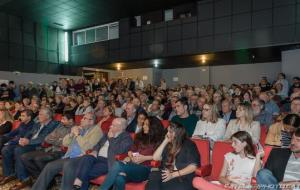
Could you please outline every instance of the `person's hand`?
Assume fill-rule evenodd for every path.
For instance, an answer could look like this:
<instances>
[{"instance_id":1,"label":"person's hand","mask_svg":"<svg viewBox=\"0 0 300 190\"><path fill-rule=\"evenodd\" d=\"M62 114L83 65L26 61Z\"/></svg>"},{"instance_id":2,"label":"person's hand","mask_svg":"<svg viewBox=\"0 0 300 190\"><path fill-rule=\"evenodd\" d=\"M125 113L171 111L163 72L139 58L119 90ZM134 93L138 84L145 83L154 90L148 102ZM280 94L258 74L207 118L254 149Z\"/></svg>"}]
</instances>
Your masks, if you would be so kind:
<instances>
[{"instance_id":1,"label":"person's hand","mask_svg":"<svg viewBox=\"0 0 300 190\"><path fill-rule=\"evenodd\" d=\"M171 139L168 134L169 134L168 132L165 136L165 137L164 141L169 142L167 143L171 142Z\"/></svg>"},{"instance_id":2,"label":"person's hand","mask_svg":"<svg viewBox=\"0 0 300 190\"><path fill-rule=\"evenodd\" d=\"M167 169L163 170L162 171L162 182L166 182L174 178L173 177L173 176L171 172Z\"/></svg>"},{"instance_id":3,"label":"person's hand","mask_svg":"<svg viewBox=\"0 0 300 190\"><path fill-rule=\"evenodd\" d=\"M123 159L123 162L127 163L131 161L131 158L129 157L127 157Z\"/></svg>"},{"instance_id":4,"label":"person's hand","mask_svg":"<svg viewBox=\"0 0 300 190\"><path fill-rule=\"evenodd\" d=\"M29 139L25 138L20 138L19 143L19 145L24 146L28 145L29 143Z\"/></svg>"},{"instance_id":5,"label":"person's hand","mask_svg":"<svg viewBox=\"0 0 300 190\"><path fill-rule=\"evenodd\" d=\"M132 161L137 164L143 163L146 159L145 160L145 156L138 154L140 155L134 156L132 157Z\"/></svg>"},{"instance_id":6,"label":"person's hand","mask_svg":"<svg viewBox=\"0 0 300 190\"><path fill-rule=\"evenodd\" d=\"M96 159L97 155L97 152L95 151L93 151L88 154L91 155L95 157Z\"/></svg>"},{"instance_id":7,"label":"person's hand","mask_svg":"<svg viewBox=\"0 0 300 190\"><path fill-rule=\"evenodd\" d=\"M114 134L113 133L110 129L107 135L108 135L108 138L113 138L114 136Z\"/></svg>"},{"instance_id":8,"label":"person's hand","mask_svg":"<svg viewBox=\"0 0 300 190\"><path fill-rule=\"evenodd\" d=\"M80 133L80 129L79 126L76 126L72 128L71 131L72 134L77 137Z\"/></svg>"},{"instance_id":9,"label":"person's hand","mask_svg":"<svg viewBox=\"0 0 300 190\"><path fill-rule=\"evenodd\" d=\"M260 159L264 157L265 153L263 150L261 150L257 152L256 157L258 159Z\"/></svg>"}]
</instances>

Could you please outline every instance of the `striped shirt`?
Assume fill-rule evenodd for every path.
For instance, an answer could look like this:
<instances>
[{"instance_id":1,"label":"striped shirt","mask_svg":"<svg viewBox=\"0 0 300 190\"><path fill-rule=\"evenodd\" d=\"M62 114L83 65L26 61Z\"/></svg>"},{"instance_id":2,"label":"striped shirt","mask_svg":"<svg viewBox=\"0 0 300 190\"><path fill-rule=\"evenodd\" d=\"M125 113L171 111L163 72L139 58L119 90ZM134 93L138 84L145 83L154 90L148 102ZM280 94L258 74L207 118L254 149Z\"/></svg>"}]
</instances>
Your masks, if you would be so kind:
<instances>
[{"instance_id":1,"label":"striped shirt","mask_svg":"<svg viewBox=\"0 0 300 190\"><path fill-rule=\"evenodd\" d=\"M291 142L291 134L289 132L282 130L281 131L281 140L282 148L288 148L290 146Z\"/></svg>"}]
</instances>

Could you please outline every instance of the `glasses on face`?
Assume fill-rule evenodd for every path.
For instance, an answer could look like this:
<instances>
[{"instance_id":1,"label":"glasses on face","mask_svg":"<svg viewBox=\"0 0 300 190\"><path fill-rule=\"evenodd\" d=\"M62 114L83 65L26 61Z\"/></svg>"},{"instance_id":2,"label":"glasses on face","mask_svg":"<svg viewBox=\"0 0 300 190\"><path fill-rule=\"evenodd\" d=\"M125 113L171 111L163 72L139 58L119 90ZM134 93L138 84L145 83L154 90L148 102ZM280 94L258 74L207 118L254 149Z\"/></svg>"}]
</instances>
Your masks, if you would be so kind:
<instances>
[{"instance_id":1,"label":"glasses on face","mask_svg":"<svg viewBox=\"0 0 300 190\"><path fill-rule=\"evenodd\" d=\"M82 118L85 120L94 120L92 118L84 117Z\"/></svg>"},{"instance_id":2,"label":"glasses on face","mask_svg":"<svg viewBox=\"0 0 300 190\"><path fill-rule=\"evenodd\" d=\"M210 108L203 108L203 111L210 111Z\"/></svg>"}]
</instances>

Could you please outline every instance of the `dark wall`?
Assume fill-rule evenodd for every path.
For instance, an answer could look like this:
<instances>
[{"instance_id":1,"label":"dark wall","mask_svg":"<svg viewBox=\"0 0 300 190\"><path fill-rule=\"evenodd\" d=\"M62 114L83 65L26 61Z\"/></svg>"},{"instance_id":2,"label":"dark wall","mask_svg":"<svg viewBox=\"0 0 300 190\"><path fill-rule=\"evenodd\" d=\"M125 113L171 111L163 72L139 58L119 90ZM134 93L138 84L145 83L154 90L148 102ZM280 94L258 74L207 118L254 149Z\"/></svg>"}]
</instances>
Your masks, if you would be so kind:
<instances>
[{"instance_id":1,"label":"dark wall","mask_svg":"<svg viewBox=\"0 0 300 190\"><path fill-rule=\"evenodd\" d=\"M17 71L35 73L67 74L72 74L64 68L67 67L59 64L64 62L64 33L63 31L40 24L35 23L31 21L25 20L15 16L9 15L5 13L0 13L0 58L1 62L0 66L0 70L5 71Z\"/></svg>"},{"instance_id":2,"label":"dark wall","mask_svg":"<svg viewBox=\"0 0 300 190\"><path fill-rule=\"evenodd\" d=\"M174 21L156 23L135 28L130 26L130 18L121 19L119 24L120 28L120 39L74 47L71 48L71 62L78 65L102 64L122 61L135 60L192 54L230 50L272 46L283 44L300 43L300 0L290 0L204 0L194 4L197 8L197 15L189 18L173 20Z\"/></svg>"}]
</instances>

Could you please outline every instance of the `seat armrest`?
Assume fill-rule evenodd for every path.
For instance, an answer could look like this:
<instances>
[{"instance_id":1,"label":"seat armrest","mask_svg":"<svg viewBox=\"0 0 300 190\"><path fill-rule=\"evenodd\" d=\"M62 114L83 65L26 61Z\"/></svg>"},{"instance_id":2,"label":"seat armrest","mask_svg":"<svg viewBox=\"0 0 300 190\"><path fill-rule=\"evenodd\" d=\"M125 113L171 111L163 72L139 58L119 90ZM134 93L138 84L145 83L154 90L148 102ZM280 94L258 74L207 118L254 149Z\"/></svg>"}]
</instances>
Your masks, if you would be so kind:
<instances>
[{"instance_id":1,"label":"seat armrest","mask_svg":"<svg viewBox=\"0 0 300 190\"><path fill-rule=\"evenodd\" d=\"M119 161L121 161L125 159L128 155L124 153L125 154L119 154L115 156L115 159Z\"/></svg>"},{"instance_id":2,"label":"seat armrest","mask_svg":"<svg viewBox=\"0 0 300 190\"><path fill-rule=\"evenodd\" d=\"M200 167L196 169L195 174L200 177L202 177L209 176L211 172L212 166L210 163L209 165L205 165Z\"/></svg>"}]
</instances>

